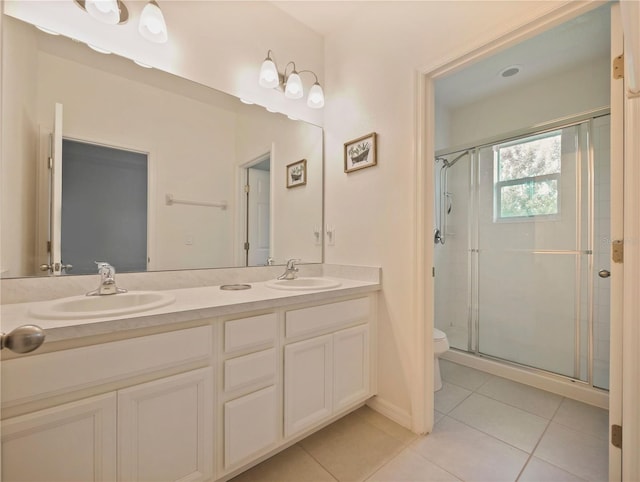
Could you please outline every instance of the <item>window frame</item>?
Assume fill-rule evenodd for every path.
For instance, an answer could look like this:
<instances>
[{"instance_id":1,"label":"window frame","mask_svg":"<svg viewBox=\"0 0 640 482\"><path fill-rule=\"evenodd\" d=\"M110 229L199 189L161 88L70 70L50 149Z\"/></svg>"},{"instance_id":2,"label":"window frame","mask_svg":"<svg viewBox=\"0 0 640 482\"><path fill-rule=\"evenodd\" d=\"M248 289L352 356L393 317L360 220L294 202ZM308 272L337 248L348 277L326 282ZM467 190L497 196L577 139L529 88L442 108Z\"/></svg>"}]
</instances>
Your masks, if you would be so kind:
<instances>
[{"instance_id":1,"label":"window frame","mask_svg":"<svg viewBox=\"0 0 640 482\"><path fill-rule=\"evenodd\" d=\"M498 223L521 222L552 221L560 220L561 210L561 186L562 164L562 150L560 154L560 163L559 172L553 173L522 177L501 181L499 180L500 174L500 149L516 145L535 141L552 137L559 136L562 146L562 129L553 129L555 130L525 136L502 143L493 145L494 155L494 181L493 185L494 211L493 222ZM535 214L519 216L502 216L502 187L511 186L545 183L544 182L556 180L557 202L557 209L555 213L545 214Z\"/></svg>"}]
</instances>

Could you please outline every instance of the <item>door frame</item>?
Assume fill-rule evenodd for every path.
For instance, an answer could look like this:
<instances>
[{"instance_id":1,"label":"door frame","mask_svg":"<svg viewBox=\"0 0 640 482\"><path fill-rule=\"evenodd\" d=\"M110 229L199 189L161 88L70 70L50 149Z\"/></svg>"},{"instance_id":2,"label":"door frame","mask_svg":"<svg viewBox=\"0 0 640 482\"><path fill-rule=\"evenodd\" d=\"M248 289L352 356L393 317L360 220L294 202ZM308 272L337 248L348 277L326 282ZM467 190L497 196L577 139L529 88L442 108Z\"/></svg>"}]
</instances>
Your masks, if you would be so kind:
<instances>
[{"instance_id":1,"label":"door frame","mask_svg":"<svg viewBox=\"0 0 640 482\"><path fill-rule=\"evenodd\" d=\"M433 378L433 351L432 334L434 326L434 314L433 309L435 298L432 271L434 264L434 249L432 236L434 200L432 194L434 176L431 161L435 152L435 81L468 65L530 38L600 6L604 2L570 2L509 33L463 55L453 60L442 62L414 72L414 137L416 141L414 147L414 162L416 229L414 287L414 311L416 323L416 375L411 393L414 409L411 428L418 433L427 433L433 430L433 409L434 405Z\"/></svg>"},{"instance_id":2,"label":"door frame","mask_svg":"<svg viewBox=\"0 0 640 482\"><path fill-rule=\"evenodd\" d=\"M270 160L271 167L273 167L273 145L270 148L264 151L259 155L250 160L239 165L237 171L237 199L238 205L236 225L237 241L235 244L236 248L234 249L236 261L235 265L245 267L247 263L246 251L244 249L244 243L247 239L247 225L248 211L247 196L245 190L245 186L247 182L248 169L268 159ZM273 226L273 175L270 175L270 212L271 226ZM270 246L272 251L273 235L270 231Z\"/></svg>"}]
</instances>

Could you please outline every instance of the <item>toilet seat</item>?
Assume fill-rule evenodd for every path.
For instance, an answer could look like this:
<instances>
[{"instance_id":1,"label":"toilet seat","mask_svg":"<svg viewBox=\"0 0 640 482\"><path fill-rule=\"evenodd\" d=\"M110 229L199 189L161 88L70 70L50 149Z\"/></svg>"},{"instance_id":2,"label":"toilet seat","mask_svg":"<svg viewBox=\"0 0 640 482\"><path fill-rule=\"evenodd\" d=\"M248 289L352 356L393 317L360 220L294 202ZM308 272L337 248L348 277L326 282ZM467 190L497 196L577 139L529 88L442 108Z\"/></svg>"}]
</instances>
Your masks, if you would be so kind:
<instances>
[{"instance_id":1,"label":"toilet seat","mask_svg":"<svg viewBox=\"0 0 640 482\"><path fill-rule=\"evenodd\" d=\"M434 328L433 332L433 336L434 340L443 340L447 338L447 334L442 331L436 328Z\"/></svg>"}]
</instances>

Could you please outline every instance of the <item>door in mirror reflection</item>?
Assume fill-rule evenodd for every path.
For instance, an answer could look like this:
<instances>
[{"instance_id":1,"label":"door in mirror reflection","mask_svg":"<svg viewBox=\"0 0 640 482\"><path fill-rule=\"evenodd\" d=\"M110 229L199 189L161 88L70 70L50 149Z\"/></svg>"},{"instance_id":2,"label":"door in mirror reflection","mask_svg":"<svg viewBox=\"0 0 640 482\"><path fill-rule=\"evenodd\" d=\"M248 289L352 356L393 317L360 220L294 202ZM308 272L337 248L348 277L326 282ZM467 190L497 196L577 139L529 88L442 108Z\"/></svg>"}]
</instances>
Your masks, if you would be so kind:
<instances>
[{"instance_id":1,"label":"door in mirror reflection","mask_svg":"<svg viewBox=\"0 0 640 482\"><path fill-rule=\"evenodd\" d=\"M246 216L247 236L245 245L247 266L258 266L267 265L270 254L270 185L271 181L270 168L270 159L267 158L246 169L247 179L247 205Z\"/></svg>"},{"instance_id":2,"label":"door in mirror reflection","mask_svg":"<svg viewBox=\"0 0 640 482\"><path fill-rule=\"evenodd\" d=\"M147 154L72 140L64 138L62 152L62 205L61 228L61 254L63 262L74 266L70 272L77 274L91 274L96 272L96 261L107 261L120 272L130 272L147 271L147 197L148 161Z\"/></svg>"}]
</instances>

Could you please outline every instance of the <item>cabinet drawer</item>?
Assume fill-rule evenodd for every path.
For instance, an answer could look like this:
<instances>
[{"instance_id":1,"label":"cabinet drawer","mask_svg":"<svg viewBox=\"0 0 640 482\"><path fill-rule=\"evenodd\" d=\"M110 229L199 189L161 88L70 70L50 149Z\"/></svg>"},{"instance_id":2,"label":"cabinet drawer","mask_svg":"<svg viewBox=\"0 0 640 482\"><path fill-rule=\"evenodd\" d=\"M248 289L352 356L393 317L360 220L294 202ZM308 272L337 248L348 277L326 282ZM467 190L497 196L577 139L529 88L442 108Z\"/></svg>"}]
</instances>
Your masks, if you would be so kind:
<instances>
[{"instance_id":1,"label":"cabinet drawer","mask_svg":"<svg viewBox=\"0 0 640 482\"><path fill-rule=\"evenodd\" d=\"M231 359L224 362L224 387L225 391L231 391L265 381L273 380L276 373L276 352L274 348L263 351Z\"/></svg>"},{"instance_id":2,"label":"cabinet drawer","mask_svg":"<svg viewBox=\"0 0 640 482\"><path fill-rule=\"evenodd\" d=\"M212 338L210 325L106 343L4 361L2 365L2 403L6 406L35 400L86 388L185 364L200 361L209 363L212 349Z\"/></svg>"},{"instance_id":3,"label":"cabinet drawer","mask_svg":"<svg viewBox=\"0 0 640 482\"><path fill-rule=\"evenodd\" d=\"M328 329L333 329L348 325L360 321L365 321L369 315L370 305L369 298L361 298L357 299L289 311L286 314L286 322L285 326L286 338L313 334L324 331Z\"/></svg>"},{"instance_id":4,"label":"cabinet drawer","mask_svg":"<svg viewBox=\"0 0 640 482\"><path fill-rule=\"evenodd\" d=\"M277 316L275 313L271 313L263 315L226 321L224 325L224 349L227 353L271 344L275 341Z\"/></svg>"}]
</instances>

